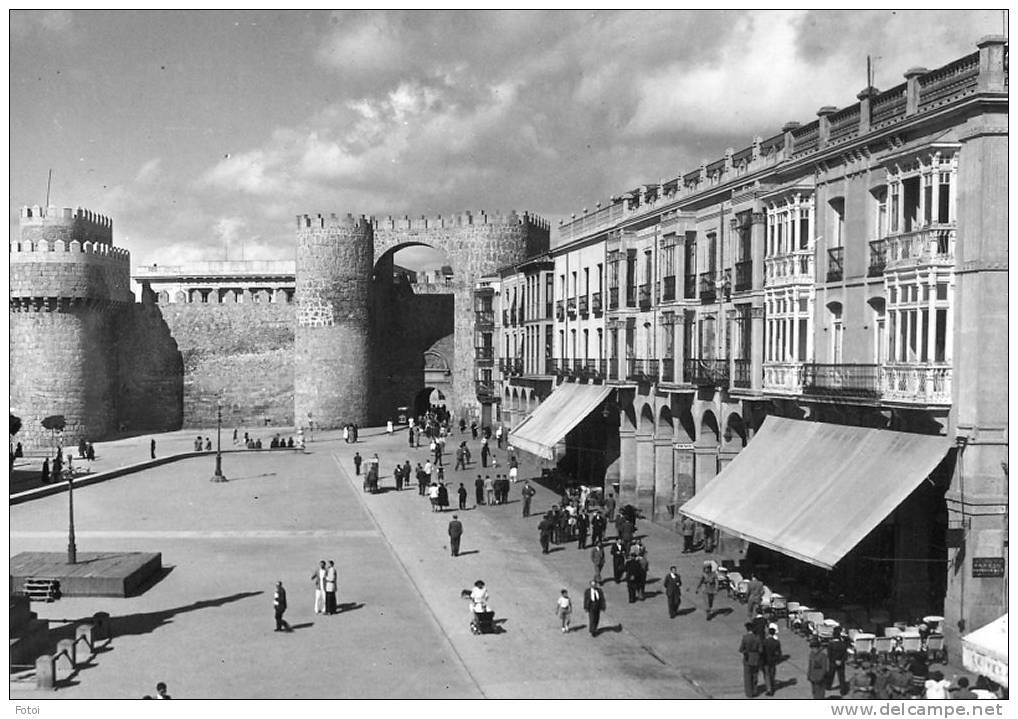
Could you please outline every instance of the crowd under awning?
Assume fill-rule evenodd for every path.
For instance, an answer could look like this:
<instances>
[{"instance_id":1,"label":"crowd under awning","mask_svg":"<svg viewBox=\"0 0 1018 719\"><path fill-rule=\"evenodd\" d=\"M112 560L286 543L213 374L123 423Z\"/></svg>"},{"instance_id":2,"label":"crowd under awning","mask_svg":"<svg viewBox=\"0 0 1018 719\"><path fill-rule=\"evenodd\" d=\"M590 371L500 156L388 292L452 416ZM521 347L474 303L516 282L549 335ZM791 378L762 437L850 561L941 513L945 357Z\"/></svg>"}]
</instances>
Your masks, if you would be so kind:
<instances>
[{"instance_id":1,"label":"crowd under awning","mask_svg":"<svg viewBox=\"0 0 1018 719\"><path fill-rule=\"evenodd\" d=\"M560 385L531 413L510 431L508 442L514 447L548 460L555 460L555 446L609 395L612 388L604 385L595 385L566 382Z\"/></svg>"},{"instance_id":2,"label":"crowd under awning","mask_svg":"<svg viewBox=\"0 0 1018 719\"><path fill-rule=\"evenodd\" d=\"M680 507L680 512L702 523L715 526L746 540L829 570L895 509L924 481L943 459L951 443L944 437L794 420L769 415L753 439L705 488L698 488L693 498Z\"/></svg>"},{"instance_id":3,"label":"crowd under awning","mask_svg":"<svg viewBox=\"0 0 1018 719\"><path fill-rule=\"evenodd\" d=\"M1007 614L967 635L962 638L962 660L965 668L977 674L982 675L1003 686L1008 687L1008 619Z\"/></svg>"}]
</instances>

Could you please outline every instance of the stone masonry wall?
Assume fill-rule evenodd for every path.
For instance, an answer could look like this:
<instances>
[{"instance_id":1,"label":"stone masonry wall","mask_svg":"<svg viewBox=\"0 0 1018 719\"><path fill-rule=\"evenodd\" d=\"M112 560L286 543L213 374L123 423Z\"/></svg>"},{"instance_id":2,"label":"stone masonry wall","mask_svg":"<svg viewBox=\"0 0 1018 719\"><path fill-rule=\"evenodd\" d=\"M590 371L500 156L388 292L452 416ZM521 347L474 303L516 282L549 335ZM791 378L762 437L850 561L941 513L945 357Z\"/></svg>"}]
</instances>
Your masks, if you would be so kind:
<instances>
[{"instance_id":1,"label":"stone masonry wall","mask_svg":"<svg viewBox=\"0 0 1018 719\"><path fill-rule=\"evenodd\" d=\"M291 304L260 304L235 305L185 304L160 305L158 309L179 349L183 370L182 403L182 423L184 427L215 427L217 399L223 399L223 426L293 426L294 354L294 332L295 306Z\"/></svg>"},{"instance_id":2,"label":"stone masonry wall","mask_svg":"<svg viewBox=\"0 0 1018 719\"><path fill-rule=\"evenodd\" d=\"M51 443L50 432L41 427L41 419L51 415L64 415L66 424L62 439L64 446L76 445L80 439L94 440L106 437L116 429L117 409L115 399L117 364L114 314L111 307L100 308L81 303L73 304L65 301L54 307L38 311L26 309L10 312L10 412L22 418L23 426L17 437L26 450L46 449Z\"/></svg>"},{"instance_id":3,"label":"stone masonry wall","mask_svg":"<svg viewBox=\"0 0 1018 719\"><path fill-rule=\"evenodd\" d=\"M152 431L171 431L181 428L183 421L183 361L177 344L157 305L136 303L125 307L119 314L116 333L119 371L118 386L118 420L127 432Z\"/></svg>"}]
</instances>

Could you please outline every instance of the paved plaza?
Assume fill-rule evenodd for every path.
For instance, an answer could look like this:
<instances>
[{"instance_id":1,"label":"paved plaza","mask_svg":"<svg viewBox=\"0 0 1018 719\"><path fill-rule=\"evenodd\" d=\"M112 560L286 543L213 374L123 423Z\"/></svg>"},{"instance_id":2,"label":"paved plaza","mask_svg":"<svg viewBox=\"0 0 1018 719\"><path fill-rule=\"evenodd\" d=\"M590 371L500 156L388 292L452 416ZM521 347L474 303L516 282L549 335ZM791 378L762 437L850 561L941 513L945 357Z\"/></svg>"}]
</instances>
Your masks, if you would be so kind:
<instances>
[{"instance_id":1,"label":"paved plaza","mask_svg":"<svg viewBox=\"0 0 1018 719\"><path fill-rule=\"evenodd\" d=\"M577 697L582 698L734 698L742 696L741 657L737 651L746 607L720 597L723 614L706 623L701 598L692 593L703 554L680 555L681 537L643 520L639 524L651 561L647 600L628 605L625 586L606 581L607 609L598 638L587 633L581 593L592 575L588 552L568 543L542 556L537 538L538 515L556 501L551 492L537 484L531 518L522 518L518 484L507 506L474 508L472 483L480 469L475 461L467 471L446 471L453 505L460 480L470 489L461 557L450 558L445 527L454 512L434 513L415 487L395 492L391 467L405 459L424 462L427 449L408 449L404 433L390 437L369 429L355 446L330 433L309 445L307 452L241 452L223 457L228 483L209 482L213 458L187 459L85 488L75 494L78 551L160 551L170 571L144 594L131 598L68 598L32 607L44 619L73 619L104 610L112 614L116 636L111 647L55 694L60 698L133 698L152 692L156 681L166 681L173 696L197 698L473 698ZM11 507L11 551L62 551L66 544L66 494ZM788 660L779 665L779 698L807 698L804 641L782 629L781 637ZM339 601L344 611L336 616L315 615L310 577L319 559L334 559L339 570ZM501 634L477 636L470 634L468 605L458 595L478 578L486 581ZM365 495L353 473L353 452L380 455L383 493ZM682 615L668 620L661 578L674 562L685 582ZM278 578L288 587L290 634L273 633L272 590ZM574 632L562 635L553 609L561 587L574 599ZM523 461L520 477L537 476L538 467ZM12 686L12 696L37 696L29 688Z\"/></svg>"}]
</instances>

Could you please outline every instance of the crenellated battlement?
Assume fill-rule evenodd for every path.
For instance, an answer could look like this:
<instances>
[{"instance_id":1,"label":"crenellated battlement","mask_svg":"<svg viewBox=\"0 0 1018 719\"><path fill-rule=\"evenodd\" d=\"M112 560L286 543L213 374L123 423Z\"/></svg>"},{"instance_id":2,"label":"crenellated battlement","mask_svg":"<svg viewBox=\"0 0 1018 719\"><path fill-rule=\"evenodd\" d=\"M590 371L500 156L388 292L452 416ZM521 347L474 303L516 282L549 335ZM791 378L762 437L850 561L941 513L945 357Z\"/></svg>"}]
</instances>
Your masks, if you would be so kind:
<instances>
[{"instance_id":1,"label":"crenellated battlement","mask_svg":"<svg viewBox=\"0 0 1018 719\"><path fill-rule=\"evenodd\" d=\"M422 230L480 225L529 225L539 229L550 230L550 223L540 216L527 212L519 213L515 210L505 213L498 212L491 214L482 210L474 212L468 211L459 214L444 216L440 215L412 217L408 216L377 218L363 215L357 216L351 214L339 215L335 213L325 214L304 214L296 216L298 229L322 229L332 226L354 227L368 224L374 229L399 230Z\"/></svg>"},{"instance_id":2,"label":"crenellated battlement","mask_svg":"<svg viewBox=\"0 0 1018 719\"><path fill-rule=\"evenodd\" d=\"M370 218L373 227L377 229L398 230L422 230L480 225L529 225L538 229L549 230L551 225L547 220L529 212L518 213L515 209L507 213L498 212L491 214L481 210L474 212L467 211L463 213L447 216L442 215L413 217L406 216L399 218L388 216L383 219Z\"/></svg>"},{"instance_id":3,"label":"crenellated battlement","mask_svg":"<svg viewBox=\"0 0 1018 719\"><path fill-rule=\"evenodd\" d=\"M61 240L68 242L74 240L112 244L112 219L108 217L83 208L59 208L55 206L43 207L36 205L30 207L25 205L20 210L21 238L31 240Z\"/></svg>"},{"instance_id":4,"label":"crenellated battlement","mask_svg":"<svg viewBox=\"0 0 1018 719\"><path fill-rule=\"evenodd\" d=\"M130 266L130 251L102 242L72 240L68 242L59 239L55 240L38 239L38 240L22 240L9 243L10 262L37 262L41 261L54 262L90 262L100 258L113 263L119 263Z\"/></svg>"}]
</instances>

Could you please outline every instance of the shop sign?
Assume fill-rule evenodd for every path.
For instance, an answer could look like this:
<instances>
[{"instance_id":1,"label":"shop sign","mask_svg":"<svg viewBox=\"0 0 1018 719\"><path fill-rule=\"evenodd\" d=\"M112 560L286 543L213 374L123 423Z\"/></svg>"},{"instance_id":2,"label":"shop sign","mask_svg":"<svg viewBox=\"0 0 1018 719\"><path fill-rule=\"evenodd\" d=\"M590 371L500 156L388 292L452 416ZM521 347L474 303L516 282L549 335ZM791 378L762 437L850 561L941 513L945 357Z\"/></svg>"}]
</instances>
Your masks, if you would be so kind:
<instances>
[{"instance_id":1,"label":"shop sign","mask_svg":"<svg viewBox=\"0 0 1018 719\"><path fill-rule=\"evenodd\" d=\"M972 578L990 578L1003 577L1005 572L1005 559L1002 557L973 557L972 562Z\"/></svg>"}]
</instances>

